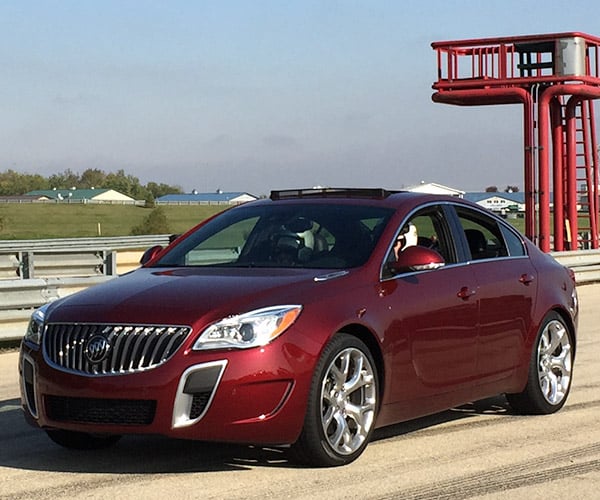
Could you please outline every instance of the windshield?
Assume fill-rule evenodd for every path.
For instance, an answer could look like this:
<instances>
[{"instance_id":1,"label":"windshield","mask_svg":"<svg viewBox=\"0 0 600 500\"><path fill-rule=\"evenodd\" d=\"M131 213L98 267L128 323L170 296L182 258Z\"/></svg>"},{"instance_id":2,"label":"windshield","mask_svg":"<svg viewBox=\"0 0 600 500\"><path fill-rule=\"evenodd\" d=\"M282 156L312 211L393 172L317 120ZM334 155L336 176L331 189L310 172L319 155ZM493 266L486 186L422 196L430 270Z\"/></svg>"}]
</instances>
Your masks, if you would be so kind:
<instances>
[{"instance_id":1,"label":"windshield","mask_svg":"<svg viewBox=\"0 0 600 500\"><path fill-rule=\"evenodd\" d=\"M275 267L291 267L341 269L359 266L366 262L393 212L390 208L355 205L313 204L244 206L227 211L210 221L166 253L155 265L161 267L184 266Z\"/></svg>"}]
</instances>

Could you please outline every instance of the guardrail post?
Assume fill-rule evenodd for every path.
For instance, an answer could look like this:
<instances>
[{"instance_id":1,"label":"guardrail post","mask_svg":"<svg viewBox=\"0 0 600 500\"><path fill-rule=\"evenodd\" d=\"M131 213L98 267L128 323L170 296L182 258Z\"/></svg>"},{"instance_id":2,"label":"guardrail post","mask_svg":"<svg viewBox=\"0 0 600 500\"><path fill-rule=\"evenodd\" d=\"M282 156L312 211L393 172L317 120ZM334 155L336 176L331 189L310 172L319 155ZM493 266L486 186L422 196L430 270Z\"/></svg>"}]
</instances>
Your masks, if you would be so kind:
<instances>
[{"instance_id":1,"label":"guardrail post","mask_svg":"<svg viewBox=\"0 0 600 500\"><path fill-rule=\"evenodd\" d=\"M22 253L22 279L32 279L35 277L34 266L34 256L33 252L26 251Z\"/></svg>"},{"instance_id":2,"label":"guardrail post","mask_svg":"<svg viewBox=\"0 0 600 500\"><path fill-rule=\"evenodd\" d=\"M110 276L117 276L117 251L108 251L104 253L104 274Z\"/></svg>"}]
</instances>

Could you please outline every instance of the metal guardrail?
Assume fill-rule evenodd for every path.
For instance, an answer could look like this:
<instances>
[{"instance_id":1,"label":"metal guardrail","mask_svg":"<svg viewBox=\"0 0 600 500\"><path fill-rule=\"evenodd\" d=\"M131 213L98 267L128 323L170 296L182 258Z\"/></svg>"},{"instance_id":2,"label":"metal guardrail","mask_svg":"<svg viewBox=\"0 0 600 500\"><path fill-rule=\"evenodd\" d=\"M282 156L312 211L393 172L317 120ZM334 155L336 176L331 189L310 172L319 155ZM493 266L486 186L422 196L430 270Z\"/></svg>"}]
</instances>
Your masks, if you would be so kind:
<instances>
[{"instance_id":1,"label":"metal guardrail","mask_svg":"<svg viewBox=\"0 0 600 500\"><path fill-rule=\"evenodd\" d=\"M70 250L58 252L28 251L9 256L11 267L8 271L4 270L3 274L16 274L17 278L26 280L41 277L47 278L64 276L79 277L102 275L116 275L116 268L114 262L114 253L110 251L84 251ZM2 269L0 260L0 271Z\"/></svg>"},{"instance_id":2,"label":"metal guardrail","mask_svg":"<svg viewBox=\"0 0 600 500\"><path fill-rule=\"evenodd\" d=\"M78 238L55 240L0 241L0 340L17 340L23 336L31 313L37 307L56 299L108 280L137 267L143 250L154 245L166 245L169 241L169 235L114 238ZM585 250L572 252L556 252L552 254L560 263L574 270L578 284L600 282L600 250Z\"/></svg>"},{"instance_id":3,"label":"metal guardrail","mask_svg":"<svg viewBox=\"0 0 600 500\"><path fill-rule=\"evenodd\" d=\"M51 301L113 278L138 266L141 255L145 249L155 245L168 245L170 234L127 237L106 237L0 241L0 340L18 340L24 333L29 317L34 309Z\"/></svg>"},{"instance_id":4,"label":"metal guardrail","mask_svg":"<svg viewBox=\"0 0 600 500\"><path fill-rule=\"evenodd\" d=\"M29 251L41 250L49 252L67 249L82 251L88 249L99 251L100 250L137 249L145 249L155 245L167 245L171 235L167 234L162 235L148 235L125 237L100 237L78 238L47 239L31 240L0 240L0 255L10 253Z\"/></svg>"},{"instance_id":5,"label":"metal guardrail","mask_svg":"<svg viewBox=\"0 0 600 500\"><path fill-rule=\"evenodd\" d=\"M7 340L17 340L24 335L31 313L35 308L57 299L71 294L115 277L113 276L95 276L83 278L61 278L33 279L0 281L0 341Z\"/></svg>"},{"instance_id":6,"label":"metal guardrail","mask_svg":"<svg viewBox=\"0 0 600 500\"><path fill-rule=\"evenodd\" d=\"M36 240L20 240L0 241L0 279L25 279L59 277L79 277L107 275L111 276L117 274L115 252L129 250L143 250L154 245L167 245L169 241L169 235L151 235L149 236L122 237L73 238Z\"/></svg>"},{"instance_id":7,"label":"metal guardrail","mask_svg":"<svg viewBox=\"0 0 600 500\"><path fill-rule=\"evenodd\" d=\"M589 283L600 282L600 250L580 250L576 251L553 252L552 256L563 265L572 269L575 273L576 280L578 284L585 284Z\"/></svg>"}]
</instances>

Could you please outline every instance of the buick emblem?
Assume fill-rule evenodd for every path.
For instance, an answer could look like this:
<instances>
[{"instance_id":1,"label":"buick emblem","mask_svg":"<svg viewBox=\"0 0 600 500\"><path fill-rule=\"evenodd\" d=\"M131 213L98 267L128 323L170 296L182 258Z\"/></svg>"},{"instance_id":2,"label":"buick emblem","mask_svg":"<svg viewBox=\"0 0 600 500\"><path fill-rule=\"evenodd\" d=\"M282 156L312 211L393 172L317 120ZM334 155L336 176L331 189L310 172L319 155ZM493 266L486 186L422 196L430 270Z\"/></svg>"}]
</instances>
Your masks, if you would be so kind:
<instances>
[{"instance_id":1,"label":"buick emblem","mask_svg":"<svg viewBox=\"0 0 600 500\"><path fill-rule=\"evenodd\" d=\"M107 356L110 350L111 346L107 339L102 336L98 335L89 339L85 347L84 353L86 357L91 363L95 364L99 363L104 360Z\"/></svg>"}]
</instances>

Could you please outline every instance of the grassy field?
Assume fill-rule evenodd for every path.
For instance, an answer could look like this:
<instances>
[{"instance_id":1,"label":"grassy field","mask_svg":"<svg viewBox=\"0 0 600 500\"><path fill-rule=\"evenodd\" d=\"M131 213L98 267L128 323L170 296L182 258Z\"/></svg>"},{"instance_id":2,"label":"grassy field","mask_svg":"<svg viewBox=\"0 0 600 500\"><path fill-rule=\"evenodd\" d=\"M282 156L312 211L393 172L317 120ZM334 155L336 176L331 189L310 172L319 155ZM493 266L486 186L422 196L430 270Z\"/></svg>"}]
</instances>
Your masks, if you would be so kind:
<instances>
[{"instance_id":1,"label":"grassy field","mask_svg":"<svg viewBox=\"0 0 600 500\"><path fill-rule=\"evenodd\" d=\"M152 209L126 205L72 204L0 204L0 240L61 238L105 236L129 236L133 227L140 224L148 215ZM171 233L181 233L210 216L228 207L223 205L198 205L194 206L162 206L165 212ZM522 232L524 228L524 218L507 220Z\"/></svg>"},{"instance_id":2,"label":"grassy field","mask_svg":"<svg viewBox=\"0 0 600 500\"><path fill-rule=\"evenodd\" d=\"M128 205L70 204L0 204L0 240L111 236L129 236L134 226L139 225L150 213L151 209ZM223 205L198 205L194 206L163 206L169 226L169 232L181 233L210 216L228 207Z\"/></svg>"}]
</instances>

